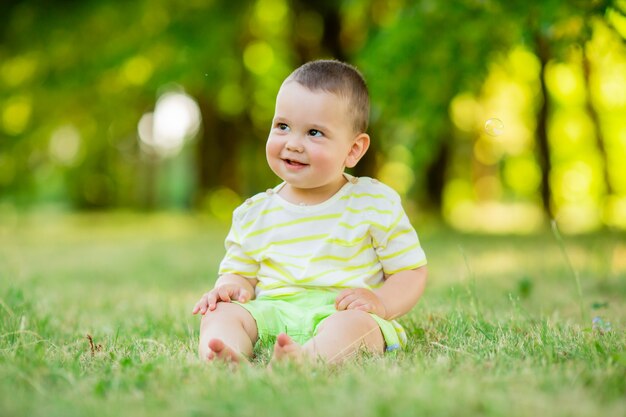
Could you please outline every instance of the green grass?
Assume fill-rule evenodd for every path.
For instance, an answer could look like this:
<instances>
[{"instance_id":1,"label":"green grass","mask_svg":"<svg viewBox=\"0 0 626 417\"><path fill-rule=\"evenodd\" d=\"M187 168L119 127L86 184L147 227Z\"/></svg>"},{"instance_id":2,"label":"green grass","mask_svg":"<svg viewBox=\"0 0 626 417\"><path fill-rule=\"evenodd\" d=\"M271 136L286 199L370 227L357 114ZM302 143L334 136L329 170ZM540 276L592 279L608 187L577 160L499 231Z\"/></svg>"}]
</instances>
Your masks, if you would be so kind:
<instances>
[{"instance_id":1,"label":"green grass","mask_svg":"<svg viewBox=\"0 0 626 417\"><path fill-rule=\"evenodd\" d=\"M201 364L196 357L199 318L189 313L197 298L213 284L227 226L205 218L170 215L77 215L68 217L51 215L0 218L0 416L58 416L91 415L201 416L324 415L367 416L447 415L526 416L626 416L626 359L624 324L626 317L626 236L614 232L581 237L563 237L566 260L556 237L552 232L530 237L486 237L461 235L441 228L420 227L421 238L429 256L430 280L425 296L412 313L401 320L410 334L410 349L394 355L361 358L344 366L301 369L287 366L269 372L263 366L269 355L267 346L261 346L254 366L234 372L222 365ZM610 330L591 327L593 317L610 323ZM95 344L92 350L87 335L92 335Z\"/></svg>"}]
</instances>

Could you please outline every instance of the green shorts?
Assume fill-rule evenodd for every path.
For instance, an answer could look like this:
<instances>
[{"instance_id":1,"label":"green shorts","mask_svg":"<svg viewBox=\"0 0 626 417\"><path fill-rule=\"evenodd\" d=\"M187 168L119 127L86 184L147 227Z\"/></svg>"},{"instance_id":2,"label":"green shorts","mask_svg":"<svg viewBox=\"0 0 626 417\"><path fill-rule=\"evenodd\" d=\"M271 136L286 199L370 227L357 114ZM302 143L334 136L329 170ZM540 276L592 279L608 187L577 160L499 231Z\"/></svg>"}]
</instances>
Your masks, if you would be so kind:
<instances>
[{"instance_id":1,"label":"green shorts","mask_svg":"<svg viewBox=\"0 0 626 417\"><path fill-rule=\"evenodd\" d=\"M253 317L257 324L259 339L276 336L280 333L285 333L297 342L303 344L314 336L322 322L328 317L337 311L334 303L339 292L322 290L306 290L304 292L276 297L263 297L244 303L237 303L246 309ZM386 351L392 351L403 347L406 342L406 336L404 330L397 322L385 320L374 314L370 314L380 327L386 344Z\"/></svg>"}]
</instances>

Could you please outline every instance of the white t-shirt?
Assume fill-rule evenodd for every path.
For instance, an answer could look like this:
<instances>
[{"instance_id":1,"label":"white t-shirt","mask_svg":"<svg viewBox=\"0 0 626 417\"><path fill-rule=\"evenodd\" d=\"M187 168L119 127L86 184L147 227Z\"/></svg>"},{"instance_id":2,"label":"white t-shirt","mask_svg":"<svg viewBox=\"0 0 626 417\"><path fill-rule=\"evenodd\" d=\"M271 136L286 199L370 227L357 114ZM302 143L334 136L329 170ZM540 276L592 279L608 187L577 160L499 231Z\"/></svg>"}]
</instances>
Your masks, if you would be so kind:
<instances>
[{"instance_id":1,"label":"white t-shirt","mask_svg":"<svg viewBox=\"0 0 626 417\"><path fill-rule=\"evenodd\" d=\"M363 177L357 178L345 174L348 182L331 198L317 205L300 206L287 201L277 194L284 183L249 199L234 211L232 226L225 243L227 252L219 267L219 275L230 273L257 279L256 296L279 296L304 291L308 288L323 289L365 288L372 289L382 286L386 276L405 270L415 269L427 263L417 235L406 215L399 196L394 190L374 179Z\"/></svg>"}]
</instances>

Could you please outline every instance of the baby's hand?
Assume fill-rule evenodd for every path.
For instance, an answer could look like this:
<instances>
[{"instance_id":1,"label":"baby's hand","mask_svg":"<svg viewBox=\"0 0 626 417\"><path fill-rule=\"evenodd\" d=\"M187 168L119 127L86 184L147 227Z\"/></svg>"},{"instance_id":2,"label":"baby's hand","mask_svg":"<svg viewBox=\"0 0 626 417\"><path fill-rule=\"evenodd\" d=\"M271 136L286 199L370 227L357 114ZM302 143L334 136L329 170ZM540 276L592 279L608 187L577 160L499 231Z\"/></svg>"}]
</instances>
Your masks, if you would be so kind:
<instances>
[{"instance_id":1,"label":"baby's hand","mask_svg":"<svg viewBox=\"0 0 626 417\"><path fill-rule=\"evenodd\" d=\"M223 284L214 288L202 296L193 309L192 314L196 314L199 312L204 315L208 311L214 311L218 302L229 302L233 300L244 303L250 300L251 296L249 291L235 284Z\"/></svg>"},{"instance_id":2,"label":"baby's hand","mask_svg":"<svg viewBox=\"0 0 626 417\"><path fill-rule=\"evenodd\" d=\"M335 303L336 310L347 310L351 309L364 311L369 313L373 313L384 318L386 313L386 309L383 303L373 291L363 288L350 288L342 291L337 297Z\"/></svg>"}]
</instances>

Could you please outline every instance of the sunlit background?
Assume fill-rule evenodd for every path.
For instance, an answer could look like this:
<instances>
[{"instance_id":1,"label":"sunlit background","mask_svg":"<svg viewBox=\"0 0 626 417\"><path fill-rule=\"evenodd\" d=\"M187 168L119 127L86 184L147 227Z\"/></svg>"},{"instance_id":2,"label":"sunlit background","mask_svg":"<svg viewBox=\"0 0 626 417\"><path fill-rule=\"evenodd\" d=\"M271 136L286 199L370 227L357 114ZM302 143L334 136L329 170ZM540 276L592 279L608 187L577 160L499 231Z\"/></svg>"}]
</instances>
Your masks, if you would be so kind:
<instances>
[{"instance_id":1,"label":"sunlit background","mask_svg":"<svg viewBox=\"0 0 626 417\"><path fill-rule=\"evenodd\" d=\"M414 219L439 217L461 231L495 233L534 233L554 219L565 233L583 233L605 228L626 229L626 0L557 1L455 0L448 1L356 0L306 2L299 0L216 1L178 0L119 2L100 0L87 1L3 1L0 16L0 217L28 210L177 210L206 212L226 222L241 200L278 182L265 163L264 148L277 90L288 72L308 60L333 57L356 64L367 78L372 96L371 151L354 173L378 177L399 191Z\"/></svg>"}]
</instances>

